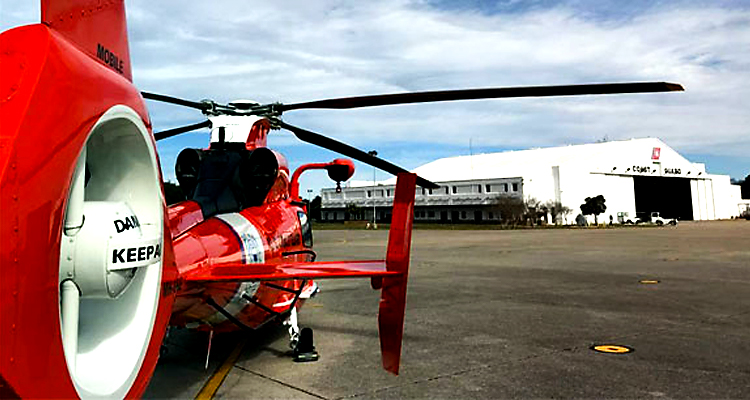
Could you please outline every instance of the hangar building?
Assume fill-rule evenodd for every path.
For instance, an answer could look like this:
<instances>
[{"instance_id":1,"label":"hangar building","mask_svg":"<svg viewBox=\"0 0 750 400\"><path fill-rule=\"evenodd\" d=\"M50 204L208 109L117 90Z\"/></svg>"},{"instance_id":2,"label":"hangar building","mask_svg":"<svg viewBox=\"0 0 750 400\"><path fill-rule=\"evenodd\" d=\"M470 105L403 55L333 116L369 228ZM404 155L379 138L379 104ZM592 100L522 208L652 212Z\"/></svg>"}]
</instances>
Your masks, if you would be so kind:
<instances>
[{"instance_id":1,"label":"hangar building","mask_svg":"<svg viewBox=\"0 0 750 400\"><path fill-rule=\"evenodd\" d=\"M739 216L742 203L739 186L730 184L730 176L707 174L704 164L690 162L658 138L643 138L629 140L445 158L418 167L413 172L442 186L432 191L417 187L414 218L418 221L453 222L489 222L500 218L496 203L501 195L524 199L532 197L542 202L553 201L573 209L572 213L557 222L572 223L586 197L603 195L606 200L607 211L599 217L599 221L625 221L643 213L659 212L662 217L684 220L702 220L725 219ZM364 210L364 219L371 220L374 207L378 221L389 221L396 178L380 182L352 182L340 192L333 189L322 189L322 219L328 221L345 219L347 207L353 204Z\"/></svg>"}]
</instances>

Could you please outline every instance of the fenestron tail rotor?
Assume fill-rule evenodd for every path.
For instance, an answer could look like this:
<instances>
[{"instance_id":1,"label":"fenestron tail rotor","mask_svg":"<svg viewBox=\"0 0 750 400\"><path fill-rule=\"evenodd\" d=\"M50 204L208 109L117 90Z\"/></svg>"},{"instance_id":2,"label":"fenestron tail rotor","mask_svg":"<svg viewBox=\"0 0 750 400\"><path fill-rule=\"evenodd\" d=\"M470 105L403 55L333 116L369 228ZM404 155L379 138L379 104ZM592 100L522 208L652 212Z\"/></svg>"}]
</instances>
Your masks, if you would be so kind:
<instances>
[{"instance_id":1,"label":"fenestron tail rotor","mask_svg":"<svg viewBox=\"0 0 750 400\"><path fill-rule=\"evenodd\" d=\"M287 124L279 119L283 112L304 109L349 109L393 105L466 100L537 97L548 97L662 92L683 91L683 87L679 84L664 82L633 82L631 83L613 83L517 87L485 88L399 93L338 98L288 104L279 103L261 104L239 107L234 104L220 104L210 100L197 102L154 93L142 92L144 98L192 108L200 110L207 116L227 115L240 116L262 116L272 121L274 127L282 128L290 131L301 140L347 156L395 175L406 170L382 159L378 158L344 143L320 134ZM158 132L154 136L158 140L199 129L212 126L209 120L203 122ZM437 188L438 185L419 177L416 183L425 188Z\"/></svg>"}]
</instances>

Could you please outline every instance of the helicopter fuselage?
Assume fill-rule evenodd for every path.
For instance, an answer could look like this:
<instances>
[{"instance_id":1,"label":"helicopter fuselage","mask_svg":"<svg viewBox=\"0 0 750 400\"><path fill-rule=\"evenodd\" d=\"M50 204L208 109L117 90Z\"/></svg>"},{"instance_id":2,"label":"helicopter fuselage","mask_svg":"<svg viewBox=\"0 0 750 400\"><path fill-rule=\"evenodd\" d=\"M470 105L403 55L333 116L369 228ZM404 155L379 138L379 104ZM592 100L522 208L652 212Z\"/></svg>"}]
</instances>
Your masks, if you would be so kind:
<instances>
[{"instance_id":1,"label":"helicopter fuselage","mask_svg":"<svg viewBox=\"0 0 750 400\"><path fill-rule=\"evenodd\" d=\"M314 261L315 254L312 250L312 238L305 210L288 200L280 200L236 212L221 214L203 220L199 206L193 200L180 203L169 209L170 225L172 230L176 265L180 276L186 276L217 265L226 264L246 264L248 269L259 263L304 262ZM298 307L315 292L316 286L312 281L298 280L272 282L216 283L201 284L178 283L170 325L207 330L226 331L244 328L255 329L290 312L293 307Z\"/></svg>"}]
</instances>

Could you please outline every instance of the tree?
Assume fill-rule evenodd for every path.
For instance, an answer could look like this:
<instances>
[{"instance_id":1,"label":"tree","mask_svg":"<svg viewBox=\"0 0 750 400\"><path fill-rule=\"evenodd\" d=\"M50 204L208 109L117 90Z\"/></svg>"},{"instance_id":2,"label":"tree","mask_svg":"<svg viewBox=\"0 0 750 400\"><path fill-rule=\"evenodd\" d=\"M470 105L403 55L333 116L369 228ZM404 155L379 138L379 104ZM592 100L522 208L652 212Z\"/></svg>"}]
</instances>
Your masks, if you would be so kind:
<instances>
[{"instance_id":1,"label":"tree","mask_svg":"<svg viewBox=\"0 0 750 400\"><path fill-rule=\"evenodd\" d=\"M515 197L500 195L495 201L493 208L498 211L501 223L508 225L509 224L515 224L522 220L525 210L525 206L522 199Z\"/></svg>"},{"instance_id":2,"label":"tree","mask_svg":"<svg viewBox=\"0 0 750 400\"><path fill-rule=\"evenodd\" d=\"M744 180L740 182L741 192L741 198L744 199L749 199L750 201L750 173Z\"/></svg>"},{"instance_id":3,"label":"tree","mask_svg":"<svg viewBox=\"0 0 750 400\"><path fill-rule=\"evenodd\" d=\"M163 182L166 204L171 205L187 199L181 188L178 184L168 181Z\"/></svg>"},{"instance_id":4,"label":"tree","mask_svg":"<svg viewBox=\"0 0 750 400\"><path fill-rule=\"evenodd\" d=\"M595 215L595 224L599 225L598 224L598 215L604 213L606 210L605 199L602 194L592 198L588 196L585 200L585 203L580 206L583 215Z\"/></svg>"},{"instance_id":5,"label":"tree","mask_svg":"<svg viewBox=\"0 0 750 400\"><path fill-rule=\"evenodd\" d=\"M363 208L354 203L349 203L346 207L345 220L362 220L364 215Z\"/></svg>"},{"instance_id":6,"label":"tree","mask_svg":"<svg viewBox=\"0 0 750 400\"><path fill-rule=\"evenodd\" d=\"M549 212L551 216L551 221L556 224L557 224L560 219L563 223L566 216L574 211L570 208L561 204L562 203L550 200L543 205Z\"/></svg>"},{"instance_id":7,"label":"tree","mask_svg":"<svg viewBox=\"0 0 750 400\"><path fill-rule=\"evenodd\" d=\"M546 217L549 210L547 209L546 205L537 199L529 196L525 199L524 203L525 209L525 217L526 221L530 221L532 226L541 225L543 220L546 221Z\"/></svg>"},{"instance_id":8,"label":"tree","mask_svg":"<svg viewBox=\"0 0 750 400\"><path fill-rule=\"evenodd\" d=\"M312 220L319 221L321 220L321 206L322 200L321 196L317 196L310 202L308 210L309 215Z\"/></svg>"}]
</instances>

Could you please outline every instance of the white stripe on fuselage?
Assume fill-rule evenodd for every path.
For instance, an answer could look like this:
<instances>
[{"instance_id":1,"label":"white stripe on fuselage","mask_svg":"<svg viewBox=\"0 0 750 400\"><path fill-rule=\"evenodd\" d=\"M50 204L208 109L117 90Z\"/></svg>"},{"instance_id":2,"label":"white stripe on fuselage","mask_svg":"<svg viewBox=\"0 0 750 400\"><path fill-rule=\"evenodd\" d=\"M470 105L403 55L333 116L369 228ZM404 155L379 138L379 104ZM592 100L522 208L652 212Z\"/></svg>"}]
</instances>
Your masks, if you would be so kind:
<instances>
[{"instance_id":1,"label":"white stripe on fuselage","mask_svg":"<svg viewBox=\"0 0 750 400\"><path fill-rule=\"evenodd\" d=\"M231 213L214 216L224 222L231 227L240 239L240 245L244 263L249 264L263 263L265 259L265 253L262 239L256 227L244 217L237 213ZM251 297L256 293L260 285L260 282L242 282L230 301L223 308L230 314L235 316L250 303L244 296ZM223 314L217 312L205 320L210 324L218 324L227 320Z\"/></svg>"}]
</instances>

